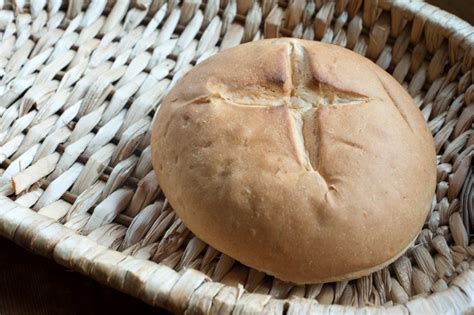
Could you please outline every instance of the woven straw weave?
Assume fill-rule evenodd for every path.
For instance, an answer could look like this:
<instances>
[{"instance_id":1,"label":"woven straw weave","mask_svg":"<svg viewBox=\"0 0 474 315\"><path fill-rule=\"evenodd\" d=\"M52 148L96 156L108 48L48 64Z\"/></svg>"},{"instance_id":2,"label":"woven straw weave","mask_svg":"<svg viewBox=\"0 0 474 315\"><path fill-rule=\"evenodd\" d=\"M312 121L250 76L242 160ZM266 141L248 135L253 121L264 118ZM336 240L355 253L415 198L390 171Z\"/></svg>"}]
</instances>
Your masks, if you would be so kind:
<instances>
[{"instance_id":1,"label":"woven straw weave","mask_svg":"<svg viewBox=\"0 0 474 315\"><path fill-rule=\"evenodd\" d=\"M71 0L18 0L13 2L1 0L0 9L0 234L25 247L115 288L175 312L234 314L365 313L470 313L474 304L474 246L469 239L474 223L472 158L474 145L473 117L474 113L474 28L457 18L423 2L368 0L281 0L207 0L134 0ZM346 47L370 58L394 76L409 91L422 111L434 136L438 158L438 184L427 221L413 248L389 267L360 279L320 285L295 286L246 267L210 247L192 235L174 213L159 190L150 160L150 124L160 101L179 79L196 64L221 50L249 41L275 36L289 36L334 43Z\"/></svg>"}]
</instances>

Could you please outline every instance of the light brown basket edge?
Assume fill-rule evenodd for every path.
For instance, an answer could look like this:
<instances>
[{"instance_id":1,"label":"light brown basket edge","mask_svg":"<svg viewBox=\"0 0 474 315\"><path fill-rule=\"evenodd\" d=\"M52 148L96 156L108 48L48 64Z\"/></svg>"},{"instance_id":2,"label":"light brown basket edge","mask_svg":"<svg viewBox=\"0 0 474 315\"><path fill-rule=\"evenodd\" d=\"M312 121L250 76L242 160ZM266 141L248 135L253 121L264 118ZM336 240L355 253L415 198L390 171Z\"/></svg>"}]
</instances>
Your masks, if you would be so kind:
<instances>
[{"instance_id":1,"label":"light brown basket edge","mask_svg":"<svg viewBox=\"0 0 474 315\"><path fill-rule=\"evenodd\" d=\"M376 12L379 8L388 11L392 14L392 18L396 15L401 18L411 21L416 17L422 28L420 32L421 36L426 35L426 28L433 32L440 32L442 39L448 39L450 51L459 48L465 49L469 57L469 67L473 67L474 51L474 26L457 16L421 0L363 0L363 19L365 24L373 25L374 21L368 21L369 17L373 15L372 12ZM288 4L287 2L283 9L287 8ZM247 0L237 0L238 2ZM264 19L261 24L265 24ZM115 1L109 0L110 3Z\"/></svg>"},{"instance_id":2,"label":"light brown basket edge","mask_svg":"<svg viewBox=\"0 0 474 315\"><path fill-rule=\"evenodd\" d=\"M0 234L35 253L54 259L57 263L86 275L114 288L141 299L151 305L163 307L181 313L207 313L211 307L238 314L255 313L293 314L310 312L323 313L407 313L418 313L423 312L438 313L450 306L458 314L474 309L474 268L465 271L455 279L448 290L425 297L417 297L404 304L388 307L360 307L333 305L320 305L314 300L298 298L290 299L275 299L270 296L244 292L243 288L228 287L211 281L206 275L193 269L188 269L181 274L166 266L149 261L137 259L106 248L85 237L80 235L51 219L19 205L7 197L0 196ZM463 20L432 5L417 1L411 2L403 0L365 0L363 11L380 9L388 10L395 8L408 20L420 18L424 26L442 30L442 37L449 40L450 50L460 47L466 51L465 65L472 69L474 56L474 27ZM108 0L108 5L116 1Z\"/></svg>"},{"instance_id":3,"label":"light brown basket edge","mask_svg":"<svg viewBox=\"0 0 474 315\"><path fill-rule=\"evenodd\" d=\"M420 297L413 299L407 303L389 307L360 307L333 305L319 305L316 300L298 298L278 300L265 295L244 292L242 288L227 287L221 284L212 282L207 276L193 269L188 269L181 274L166 266L148 261L134 258L106 248L48 218L18 204L6 197L0 196L0 234L31 251L54 260L58 263L93 278L98 281L142 300L152 305L166 308L176 312L183 313L187 310L193 313L208 313L211 307L219 307L238 314L265 312L279 314L291 314L311 312L323 313L362 312L369 314L380 312L413 313L425 312L436 313L450 306L456 309L457 314L474 306L474 272L472 268L459 275L448 290L425 297Z\"/></svg>"}]
</instances>

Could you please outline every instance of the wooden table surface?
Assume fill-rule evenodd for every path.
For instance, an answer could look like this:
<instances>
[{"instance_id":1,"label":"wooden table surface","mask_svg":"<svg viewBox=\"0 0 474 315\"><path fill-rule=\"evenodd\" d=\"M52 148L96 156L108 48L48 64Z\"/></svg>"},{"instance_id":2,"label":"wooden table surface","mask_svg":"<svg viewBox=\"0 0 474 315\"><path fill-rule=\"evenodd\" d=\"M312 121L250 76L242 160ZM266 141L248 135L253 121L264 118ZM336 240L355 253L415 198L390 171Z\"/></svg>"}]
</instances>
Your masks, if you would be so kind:
<instances>
[{"instance_id":1,"label":"wooden table surface","mask_svg":"<svg viewBox=\"0 0 474 315\"><path fill-rule=\"evenodd\" d=\"M449 12L463 19L468 22L472 25L474 25L474 0L424 0L427 2L443 9L444 10Z\"/></svg>"},{"instance_id":2,"label":"wooden table surface","mask_svg":"<svg viewBox=\"0 0 474 315\"><path fill-rule=\"evenodd\" d=\"M110 288L101 285L93 280L75 272L69 271L50 260L33 254L27 251L6 239L0 237L0 315L21 314L21 315L36 314L54 315L59 314L95 314L99 315L110 314L167 314L162 310L154 309L141 301Z\"/></svg>"},{"instance_id":3,"label":"wooden table surface","mask_svg":"<svg viewBox=\"0 0 474 315\"><path fill-rule=\"evenodd\" d=\"M0 238L0 295L0 315L33 314L148 314L159 314L167 312L159 309L153 309L140 301L107 287L103 286L84 276L67 270L44 258L30 253L5 239ZM461 17L474 25L474 0L427 0L431 3Z\"/></svg>"}]
</instances>

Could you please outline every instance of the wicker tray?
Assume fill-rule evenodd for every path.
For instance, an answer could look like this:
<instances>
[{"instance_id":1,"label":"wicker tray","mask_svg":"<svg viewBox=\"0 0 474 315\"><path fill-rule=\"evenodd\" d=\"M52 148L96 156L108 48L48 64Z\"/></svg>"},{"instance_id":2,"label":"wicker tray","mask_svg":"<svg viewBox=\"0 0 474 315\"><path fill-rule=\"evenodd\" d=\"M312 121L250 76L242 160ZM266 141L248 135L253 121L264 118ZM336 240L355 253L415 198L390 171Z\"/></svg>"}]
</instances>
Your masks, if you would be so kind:
<instances>
[{"instance_id":1,"label":"wicker tray","mask_svg":"<svg viewBox=\"0 0 474 315\"><path fill-rule=\"evenodd\" d=\"M174 312L234 314L261 313L290 314L314 312L323 313L461 313L471 311L474 304L474 247L469 236L474 224L472 157L474 146L473 118L474 114L474 28L453 16L423 2L342 0L335 1L311 0L276 1L226 0L170 0L105 1L19 0L12 2L0 3L0 233L28 249L154 305L164 307ZM153 115L163 96L190 68L218 51L248 41L277 36L290 36L331 42L351 49L374 60L405 86L420 107L434 136L438 155L438 184L431 211L414 247L388 268L357 280L317 285L297 286L283 282L244 266L211 248L191 234L176 216L160 192L150 163L149 130Z\"/></svg>"}]
</instances>

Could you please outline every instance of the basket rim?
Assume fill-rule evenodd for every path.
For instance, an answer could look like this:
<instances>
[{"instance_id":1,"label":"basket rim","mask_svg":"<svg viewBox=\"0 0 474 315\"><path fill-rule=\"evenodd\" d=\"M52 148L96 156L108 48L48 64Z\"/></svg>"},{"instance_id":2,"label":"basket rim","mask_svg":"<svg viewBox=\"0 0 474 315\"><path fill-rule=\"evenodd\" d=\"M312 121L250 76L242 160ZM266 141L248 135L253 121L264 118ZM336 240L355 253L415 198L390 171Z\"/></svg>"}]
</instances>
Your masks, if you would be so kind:
<instances>
[{"instance_id":1,"label":"basket rim","mask_svg":"<svg viewBox=\"0 0 474 315\"><path fill-rule=\"evenodd\" d=\"M434 5L420 1L420 2L409 0L411 1L399 0L386 0L393 5L392 6L401 10L405 10L410 15L420 17L428 22L433 26L444 30L442 35L446 38L453 41L452 45L460 45L462 48L474 50L474 26L461 18ZM474 51L470 51L471 57L473 57Z\"/></svg>"},{"instance_id":2,"label":"basket rim","mask_svg":"<svg viewBox=\"0 0 474 315\"><path fill-rule=\"evenodd\" d=\"M219 290L227 290L233 294L231 307L252 310L262 310L269 305L279 313L290 312L338 312L345 311L354 312L358 311L377 312L381 310L407 313L419 311L436 300L448 301L453 294L459 296L458 301L464 301L463 305L456 305L460 311L474 306L474 270L472 266L454 279L451 286L446 291L434 293L426 297L416 297L405 303L392 306L368 306L360 307L336 305L320 305L315 299L296 298L277 299L269 295L245 292L243 288L224 285L218 282L214 282L200 271L189 269L181 273L160 263L142 260L124 254L118 251L108 249L84 236L78 234L54 220L40 214L29 208L24 207L7 197L0 196L0 234L31 251L55 260L59 264L77 271L155 306L181 312L189 307L195 307L200 303L192 299L199 287L206 283L210 285L220 285ZM460 47L466 50L468 58L474 59L474 26L460 18L435 6L421 1L391 0L364 0L364 7L374 5L389 11L393 14L401 14L407 21L418 17L425 26L440 31L440 35L449 40L450 49ZM105 279L98 269L81 269L78 264L85 265L96 264L103 254L113 255L119 264L114 265L106 261L107 266L116 270L110 278ZM68 247L69 239L102 253L95 256L90 256ZM186 293L173 294L176 288L188 288ZM16 6L12 0L6 0L6 4ZM211 299L210 304L216 295L201 297ZM107 0L108 6L116 2L112 0ZM163 276L170 277L171 281L164 281ZM125 280L131 284L124 284Z\"/></svg>"},{"instance_id":3,"label":"basket rim","mask_svg":"<svg viewBox=\"0 0 474 315\"><path fill-rule=\"evenodd\" d=\"M365 306L361 307L319 304L315 299L298 298L277 299L269 295L246 292L240 285L238 288L215 282L199 271L190 268L181 273L162 264L140 259L109 249L82 235L78 234L54 220L18 204L7 197L0 195L0 235L12 240L19 245L33 252L54 260L56 263L84 274L100 282L140 299L153 306L166 308L181 313L187 309L191 309L197 305L190 305L191 297L199 287L205 284L212 285L218 285L220 290L226 289L234 293L232 307L237 307L263 311L265 307L271 305L273 309L278 309L282 312L287 311L291 314L304 311L318 312L339 312L343 311L356 312L375 312L383 310L401 313L408 313L423 310L428 305L432 305L435 300L450 301L453 294L458 297L457 302L465 303L456 305L459 310L464 310L474 306L474 271L472 267L455 278L447 290L431 294L427 297L420 296L410 300L406 303L389 306ZM101 265L105 263L107 267L116 269L109 278L104 278L98 268L80 268L79 265ZM194 282L187 295L175 294L176 288L187 286L190 282ZM111 262L103 257L110 255L115 259ZM86 250L94 252L96 256L84 254ZM202 296L212 300L214 296ZM20 235L27 230L29 235Z\"/></svg>"}]
</instances>

